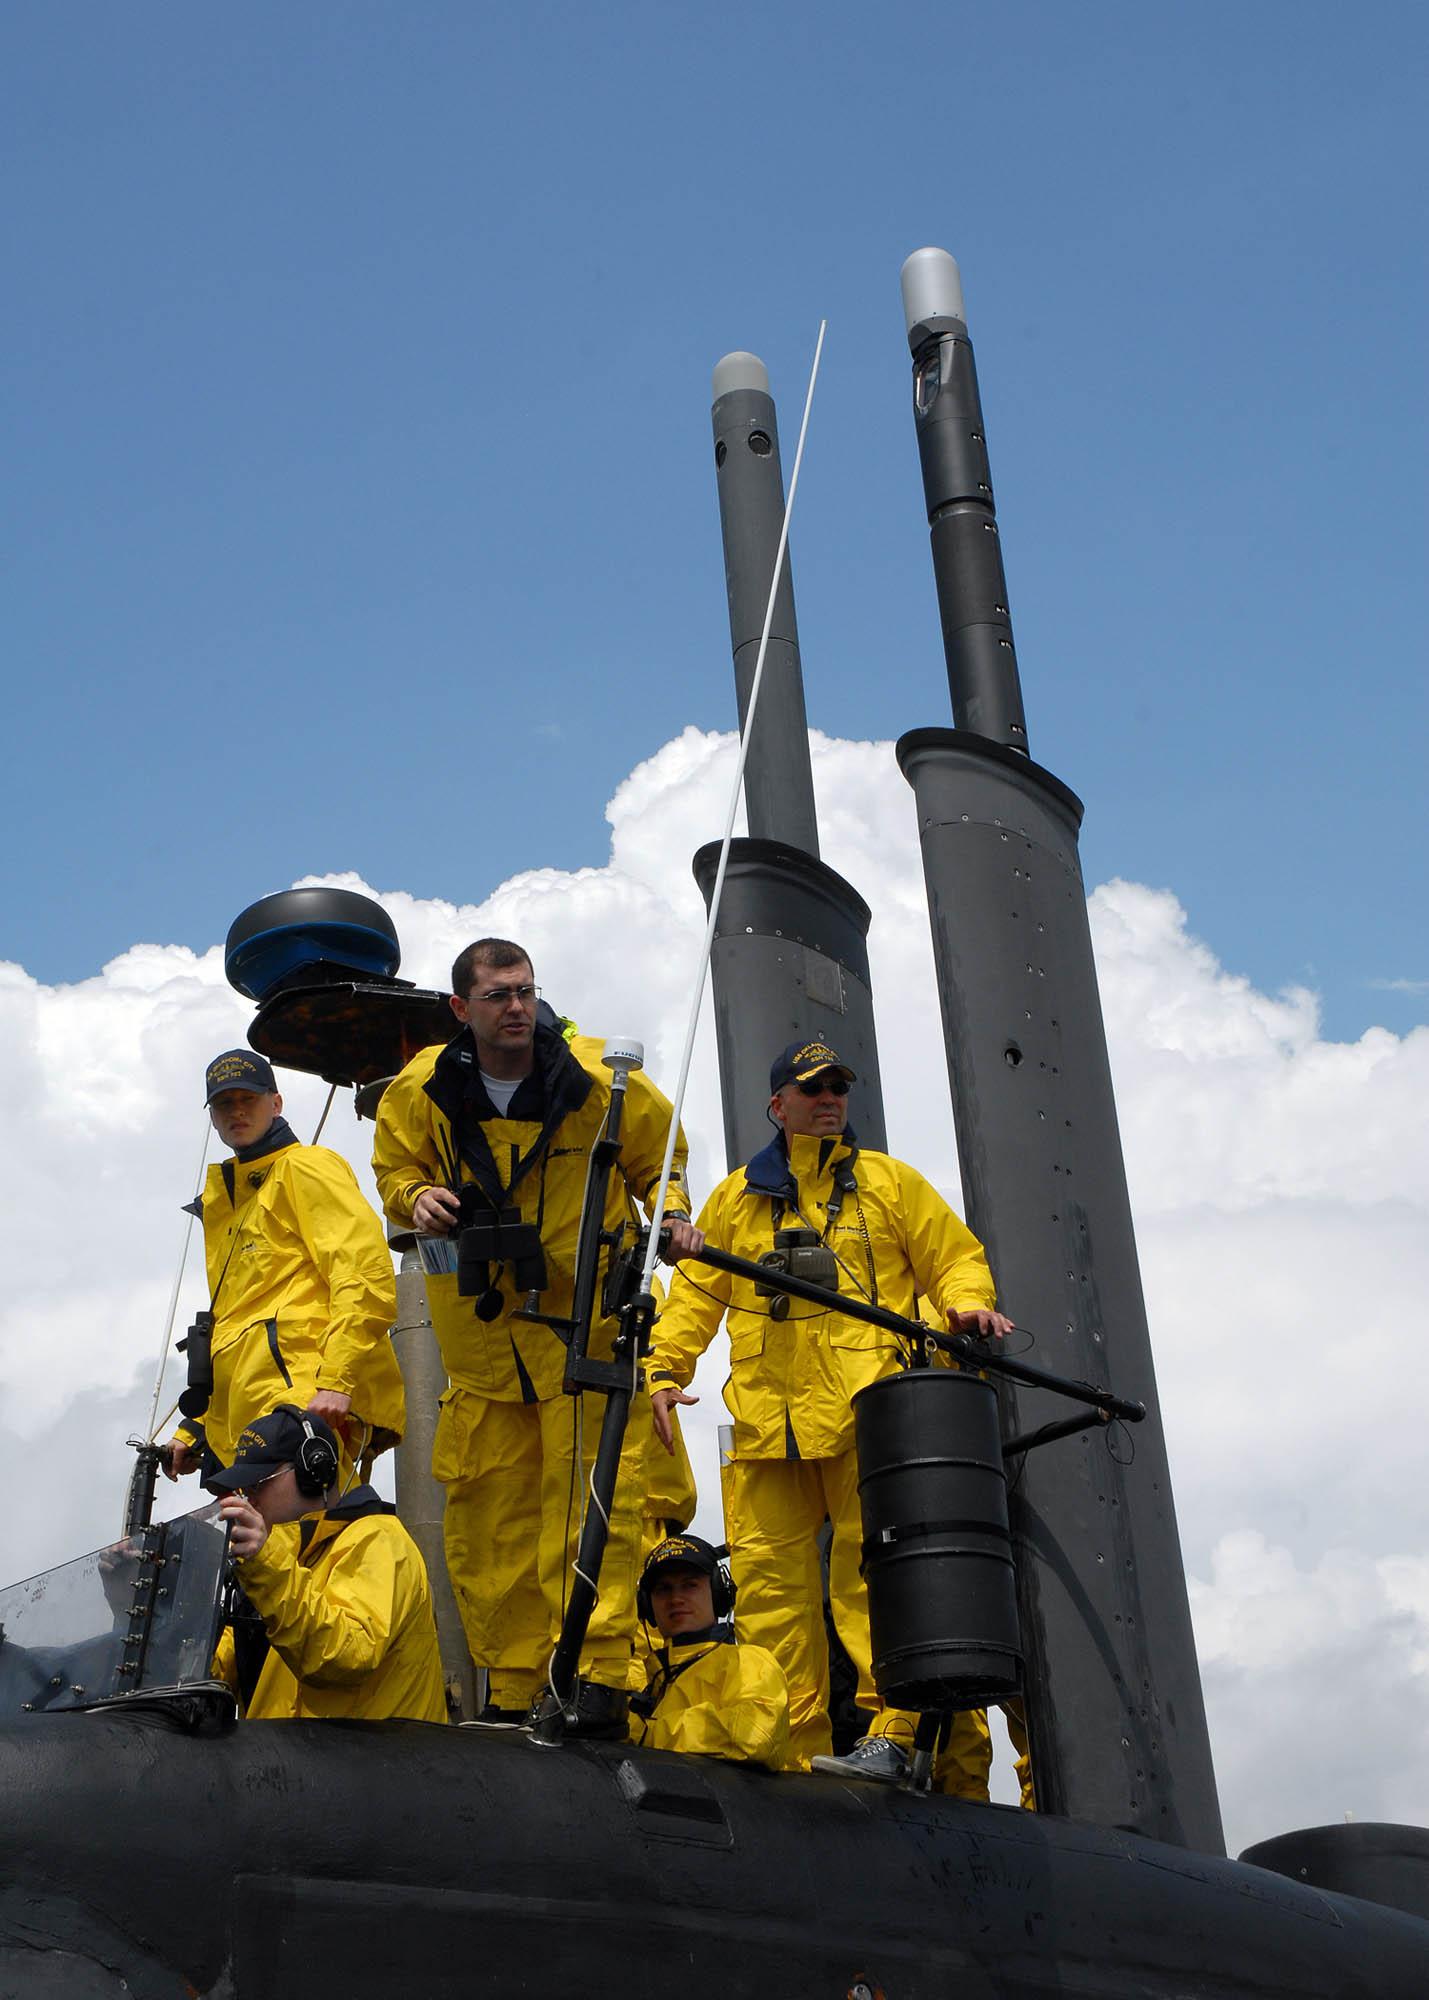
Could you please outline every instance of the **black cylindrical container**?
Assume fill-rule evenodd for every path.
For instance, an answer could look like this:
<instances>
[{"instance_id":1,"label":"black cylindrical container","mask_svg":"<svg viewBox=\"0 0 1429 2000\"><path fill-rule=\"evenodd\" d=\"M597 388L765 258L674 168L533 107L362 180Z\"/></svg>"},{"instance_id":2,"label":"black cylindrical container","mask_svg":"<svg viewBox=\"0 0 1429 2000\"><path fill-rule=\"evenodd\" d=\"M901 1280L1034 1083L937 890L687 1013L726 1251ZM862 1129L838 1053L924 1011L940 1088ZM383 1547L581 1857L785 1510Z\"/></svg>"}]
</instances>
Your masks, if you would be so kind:
<instances>
[{"instance_id":1,"label":"black cylindrical container","mask_svg":"<svg viewBox=\"0 0 1429 2000\"><path fill-rule=\"evenodd\" d=\"M964 1708L1016 1694L1020 1686L1021 1649L997 1403L992 1385L973 1374L932 1367L886 1377L853 1398L863 1531L863 1562L868 1594L875 1685L885 1704L905 1709Z\"/></svg>"}]
</instances>

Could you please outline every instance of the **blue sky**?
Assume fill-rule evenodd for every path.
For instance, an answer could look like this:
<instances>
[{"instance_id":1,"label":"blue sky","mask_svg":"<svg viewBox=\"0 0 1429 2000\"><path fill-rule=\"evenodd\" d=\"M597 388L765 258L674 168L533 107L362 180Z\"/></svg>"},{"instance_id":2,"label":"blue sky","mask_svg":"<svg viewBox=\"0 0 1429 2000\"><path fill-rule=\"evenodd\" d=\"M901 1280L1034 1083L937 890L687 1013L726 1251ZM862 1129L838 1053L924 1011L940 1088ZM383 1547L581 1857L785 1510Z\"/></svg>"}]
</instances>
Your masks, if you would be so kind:
<instances>
[{"instance_id":1,"label":"blue sky","mask_svg":"<svg viewBox=\"0 0 1429 2000\"><path fill-rule=\"evenodd\" d=\"M531 9L345 4L11 9L3 25L8 431L6 955L45 981L81 979L136 940L209 945L244 904L305 872L353 868L374 884L467 902L522 867L602 862L605 804L623 775L686 724L728 727L733 707L708 412L710 366L729 347L754 347L770 365L789 459L818 319L830 328L792 546L811 719L833 735L885 737L949 719L897 301L901 258L930 241L959 257L976 342L1033 754L1083 795L1088 886L1115 874L1174 889L1223 963L1265 988L1315 985L1332 1035L1411 1026L1429 1013L1424 836L1424 29L1418 8L1298 5Z\"/></svg>"}]
</instances>

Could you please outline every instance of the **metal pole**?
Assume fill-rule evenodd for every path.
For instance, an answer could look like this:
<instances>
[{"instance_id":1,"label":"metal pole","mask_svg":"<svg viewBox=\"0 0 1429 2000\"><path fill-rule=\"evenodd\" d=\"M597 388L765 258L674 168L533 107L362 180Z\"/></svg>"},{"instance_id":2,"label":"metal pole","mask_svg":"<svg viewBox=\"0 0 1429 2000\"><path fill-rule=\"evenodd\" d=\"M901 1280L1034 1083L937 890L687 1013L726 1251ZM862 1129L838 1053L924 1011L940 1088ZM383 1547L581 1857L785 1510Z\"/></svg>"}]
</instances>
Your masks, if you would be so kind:
<instances>
[{"instance_id":1,"label":"metal pole","mask_svg":"<svg viewBox=\"0 0 1429 2000\"><path fill-rule=\"evenodd\" d=\"M731 841L710 953L728 1166L746 1161L767 1139L768 1068L775 1053L792 1042L817 1038L830 1042L858 1075L849 1114L863 1145L882 1150L886 1142L867 945L870 911L853 886L820 859L794 598L788 550L770 603L785 512L776 413L763 362L749 352L726 355L714 368L712 417L731 635L741 730L747 727L753 672L766 622L769 634L743 778L749 837ZM708 908L719 884L720 843L710 843L694 858L694 871Z\"/></svg>"},{"instance_id":2,"label":"metal pole","mask_svg":"<svg viewBox=\"0 0 1429 2000\"><path fill-rule=\"evenodd\" d=\"M929 248L913 253L902 268L903 301L914 365L914 408L946 660L956 725L1018 750L1027 750L1027 735L973 351L967 332L960 279L955 261L944 251Z\"/></svg>"},{"instance_id":3,"label":"metal pole","mask_svg":"<svg viewBox=\"0 0 1429 2000\"><path fill-rule=\"evenodd\" d=\"M996 1347L966 1334L946 1332L846 1293L834 1292L819 1283L707 1246L690 1259L772 1291L818 1305L824 1309L895 1333L903 1339L909 1367L919 1366L919 1351L929 1345L971 1367L1052 1392L1129 1422L1141 1422L1146 1414L1143 1404L1119 1397L1094 1383L1066 1378L1000 1353ZM1019 1440L1018 1449L1029 1449L1028 1440Z\"/></svg>"},{"instance_id":4,"label":"metal pole","mask_svg":"<svg viewBox=\"0 0 1429 2000\"><path fill-rule=\"evenodd\" d=\"M630 1386L608 1389L596 1457L590 1479L589 1502L581 1530L567 1609L549 1667L548 1686L562 1710L574 1703L577 1695L579 1658L599 1593L599 1577L609 1536L609 1516L615 1504L620 1459L625 1440L632 1395ZM558 1740L563 1732L563 1715L555 1714L537 1729L549 1740ZM616 1357L620 1361L624 1341L617 1344Z\"/></svg>"},{"instance_id":5,"label":"metal pole","mask_svg":"<svg viewBox=\"0 0 1429 2000\"><path fill-rule=\"evenodd\" d=\"M632 1400L641 1383L639 1360L653 1315L653 1299L644 1293L623 1314L611 1362L590 1358L589 1344L595 1321L602 1250L613 1245L604 1225L609 1179L619 1159L624 1102L630 1072L643 1066L643 1048L639 1042L609 1040L601 1060L612 1072L611 1093L604 1126L590 1156L573 1280L565 1391L576 1396L597 1388L606 1394L603 1417L573 1569L574 1578L547 1674L552 1703L535 1724L536 1739L549 1743L561 1741L568 1713L577 1701L579 1660L596 1603ZM659 1227L652 1231L651 1249Z\"/></svg>"},{"instance_id":6,"label":"metal pole","mask_svg":"<svg viewBox=\"0 0 1429 2000\"><path fill-rule=\"evenodd\" d=\"M712 416L731 637L741 729L745 726L785 509L776 412L764 363L752 353L736 352L725 356L714 368ZM750 837L785 842L817 858L819 847L790 558L786 552L775 595L761 691L743 780Z\"/></svg>"},{"instance_id":7,"label":"metal pole","mask_svg":"<svg viewBox=\"0 0 1429 2000\"><path fill-rule=\"evenodd\" d=\"M775 1054L792 1042L817 1038L829 1042L856 1073L848 1113L862 1146L884 1151L886 1137L867 940L871 912L853 887L823 861L771 841L733 841L710 956L728 1166L732 1169L749 1159L768 1139L769 1066ZM694 872L708 906L713 890L719 848L712 842L694 856Z\"/></svg>"},{"instance_id":8,"label":"metal pole","mask_svg":"<svg viewBox=\"0 0 1429 2000\"><path fill-rule=\"evenodd\" d=\"M445 1488L432 1476L431 1463L440 1397L448 1383L432 1326L420 1258L414 1246L402 1249L397 1280L397 1314L391 1337L405 1387L406 1430L395 1455L397 1508L400 1518L423 1554L430 1581L448 1705L456 1719L470 1719L476 1712L476 1676L447 1570L444 1541Z\"/></svg>"},{"instance_id":9,"label":"metal pole","mask_svg":"<svg viewBox=\"0 0 1429 2000\"><path fill-rule=\"evenodd\" d=\"M990 490L957 269L945 253L922 251L905 270L905 303L915 364L915 403L958 729L918 730L899 741L899 760L916 800L968 1223L985 1244L1006 1311L1039 1332L1039 1359L1057 1375L1096 1381L1147 1409L1130 1465L1118 1463L1093 1435L1056 1451L1027 1451L1010 1503L1027 1674L1027 1709L1038 1803L1042 1810L1222 1852L1221 1826L1078 855L1081 801L1027 757L1005 600L994 534ZM1021 1441L1061 1414L1034 1388L1007 1392L1004 1427ZM952 559L971 542L985 561ZM948 472L965 463L981 478Z\"/></svg>"}]
</instances>

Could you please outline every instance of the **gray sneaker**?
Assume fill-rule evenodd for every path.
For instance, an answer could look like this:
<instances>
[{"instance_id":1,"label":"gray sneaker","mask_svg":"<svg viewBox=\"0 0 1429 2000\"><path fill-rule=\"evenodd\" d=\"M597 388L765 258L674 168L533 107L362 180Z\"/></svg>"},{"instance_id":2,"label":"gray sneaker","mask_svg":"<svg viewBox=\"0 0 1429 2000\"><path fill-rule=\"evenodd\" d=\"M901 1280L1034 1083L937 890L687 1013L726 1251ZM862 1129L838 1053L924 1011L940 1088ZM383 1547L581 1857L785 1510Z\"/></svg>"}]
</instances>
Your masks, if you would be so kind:
<instances>
[{"instance_id":1,"label":"gray sneaker","mask_svg":"<svg viewBox=\"0 0 1429 2000\"><path fill-rule=\"evenodd\" d=\"M894 1741L885 1737L866 1736L858 1741L845 1756L817 1756L811 1760L813 1770L843 1777L893 1784L901 1782L908 1773L908 1758L902 1748Z\"/></svg>"}]
</instances>

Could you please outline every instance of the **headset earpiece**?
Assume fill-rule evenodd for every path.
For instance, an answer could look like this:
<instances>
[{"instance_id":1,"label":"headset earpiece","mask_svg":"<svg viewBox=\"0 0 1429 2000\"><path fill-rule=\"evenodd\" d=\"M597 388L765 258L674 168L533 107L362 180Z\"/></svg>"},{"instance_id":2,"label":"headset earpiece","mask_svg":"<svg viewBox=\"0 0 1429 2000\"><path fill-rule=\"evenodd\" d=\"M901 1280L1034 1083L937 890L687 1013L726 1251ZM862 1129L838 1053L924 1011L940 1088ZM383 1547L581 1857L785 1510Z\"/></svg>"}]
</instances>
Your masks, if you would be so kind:
<instances>
[{"instance_id":1,"label":"headset earpiece","mask_svg":"<svg viewBox=\"0 0 1429 2000\"><path fill-rule=\"evenodd\" d=\"M321 1498L337 1483L340 1472L340 1456L329 1438L319 1434L306 1414L295 1409L293 1413L303 1426L304 1438L294 1461L295 1476L299 1493L308 1498Z\"/></svg>"},{"instance_id":2,"label":"headset earpiece","mask_svg":"<svg viewBox=\"0 0 1429 2000\"><path fill-rule=\"evenodd\" d=\"M721 1560L711 1581L712 1602L716 1619L723 1620L732 1613L736 1599L736 1587L727 1561Z\"/></svg>"},{"instance_id":3,"label":"headset earpiece","mask_svg":"<svg viewBox=\"0 0 1429 2000\"><path fill-rule=\"evenodd\" d=\"M715 1558L715 1566L709 1577L713 1615L718 1622L728 1617L735 1603L736 1589L727 1561L728 1548L715 1549L700 1541L698 1545L707 1557ZM636 1606L639 1617L648 1627L656 1624L649 1575L643 1572L637 1583ZM652 1559L661 1552L652 1552Z\"/></svg>"}]
</instances>

